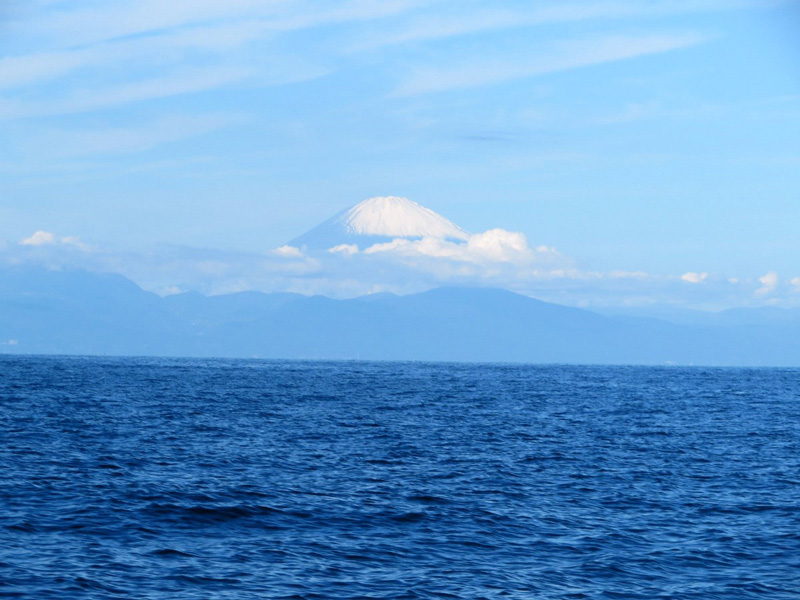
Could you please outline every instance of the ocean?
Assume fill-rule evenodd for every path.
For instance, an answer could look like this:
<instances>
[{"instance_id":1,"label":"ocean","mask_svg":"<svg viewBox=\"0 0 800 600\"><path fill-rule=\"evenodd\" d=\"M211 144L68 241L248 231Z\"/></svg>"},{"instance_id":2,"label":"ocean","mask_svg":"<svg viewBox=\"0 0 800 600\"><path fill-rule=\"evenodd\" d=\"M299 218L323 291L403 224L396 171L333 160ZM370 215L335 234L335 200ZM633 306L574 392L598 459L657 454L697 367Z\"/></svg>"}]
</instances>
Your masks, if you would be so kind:
<instances>
[{"instance_id":1,"label":"ocean","mask_svg":"<svg viewBox=\"0 0 800 600\"><path fill-rule=\"evenodd\" d=\"M0 598L179 599L656 598L695 599L800 598L800 370L276 361L0 356Z\"/></svg>"}]
</instances>

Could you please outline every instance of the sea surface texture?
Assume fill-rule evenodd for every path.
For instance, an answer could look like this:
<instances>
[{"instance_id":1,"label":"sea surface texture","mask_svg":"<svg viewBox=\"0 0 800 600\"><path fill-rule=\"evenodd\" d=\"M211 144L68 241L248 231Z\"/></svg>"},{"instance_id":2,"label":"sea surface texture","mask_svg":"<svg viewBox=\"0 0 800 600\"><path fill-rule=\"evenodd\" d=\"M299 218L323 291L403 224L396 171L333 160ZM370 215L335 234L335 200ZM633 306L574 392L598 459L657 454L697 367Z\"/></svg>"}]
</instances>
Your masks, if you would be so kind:
<instances>
[{"instance_id":1,"label":"sea surface texture","mask_svg":"<svg viewBox=\"0 0 800 600\"><path fill-rule=\"evenodd\" d=\"M41 599L482 598L658 598L695 599L800 598L800 370L550 366L16 357L0 357L0 597Z\"/></svg>"}]
</instances>

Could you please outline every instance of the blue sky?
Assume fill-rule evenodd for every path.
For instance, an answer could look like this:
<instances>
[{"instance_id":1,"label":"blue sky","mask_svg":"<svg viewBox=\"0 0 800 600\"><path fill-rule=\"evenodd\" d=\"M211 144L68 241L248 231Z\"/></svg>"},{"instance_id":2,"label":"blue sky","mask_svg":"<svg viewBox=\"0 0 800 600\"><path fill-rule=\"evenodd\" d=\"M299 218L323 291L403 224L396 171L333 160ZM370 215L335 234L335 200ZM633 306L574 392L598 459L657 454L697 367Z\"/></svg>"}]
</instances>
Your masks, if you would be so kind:
<instances>
[{"instance_id":1,"label":"blue sky","mask_svg":"<svg viewBox=\"0 0 800 600\"><path fill-rule=\"evenodd\" d=\"M117 268L151 289L173 289L165 260L237 261L235 285L213 286L214 273L179 285L214 290L287 287L286 281L264 278L258 258L349 205L375 195L406 195L474 233L497 227L524 234L531 247L556 247L578 275L542 285L504 279L504 286L571 303L649 301L713 307L759 303L797 304L800 268L800 2L706 0L533 2L419 1L119 0L10 0L0 6L0 236L6 255L22 252L19 242L37 231L52 232L54 240L77 238L70 261ZM586 274L637 273L640 287L598 288ZM308 284L303 291L326 291Z\"/></svg>"}]
</instances>

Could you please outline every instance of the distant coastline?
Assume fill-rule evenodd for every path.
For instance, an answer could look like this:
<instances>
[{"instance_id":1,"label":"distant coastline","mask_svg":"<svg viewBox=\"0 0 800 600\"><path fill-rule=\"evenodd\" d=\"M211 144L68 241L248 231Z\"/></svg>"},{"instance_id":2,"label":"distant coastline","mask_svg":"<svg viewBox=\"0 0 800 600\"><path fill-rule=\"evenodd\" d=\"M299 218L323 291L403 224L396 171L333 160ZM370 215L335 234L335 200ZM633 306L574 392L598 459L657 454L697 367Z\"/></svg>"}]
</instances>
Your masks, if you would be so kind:
<instances>
[{"instance_id":1,"label":"distant coastline","mask_svg":"<svg viewBox=\"0 0 800 600\"><path fill-rule=\"evenodd\" d=\"M562 364L610 364L800 367L800 311L785 309L738 309L713 313L689 311L662 318L624 314L605 314L544 302L504 290L487 288L441 288L406 296L383 294L346 300L282 293L246 292L217 296L186 293L163 297L145 291L121 275L41 270L5 270L0 278L0 354L27 354L209 357L335 360L366 360Z\"/></svg>"}]
</instances>

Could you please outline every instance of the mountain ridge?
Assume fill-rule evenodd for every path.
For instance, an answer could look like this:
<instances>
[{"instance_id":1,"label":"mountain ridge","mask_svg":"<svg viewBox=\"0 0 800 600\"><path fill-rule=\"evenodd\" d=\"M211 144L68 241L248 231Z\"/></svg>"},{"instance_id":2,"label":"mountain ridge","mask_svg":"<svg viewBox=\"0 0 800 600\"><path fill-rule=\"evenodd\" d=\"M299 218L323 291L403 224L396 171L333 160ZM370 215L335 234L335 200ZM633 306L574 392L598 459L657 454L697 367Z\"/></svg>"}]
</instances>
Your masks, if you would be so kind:
<instances>
[{"instance_id":1,"label":"mountain ridge","mask_svg":"<svg viewBox=\"0 0 800 600\"><path fill-rule=\"evenodd\" d=\"M800 324L768 316L758 327L751 324L759 312L747 313L744 327L715 321L715 314L708 315L708 322L695 325L648 318L606 316L587 310L550 303L496 288L438 288L407 296L383 295L342 300L286 293L245 292L214 297L191 293L162 297L146 292L122 276L76 272L0 270L0 352L20 354L89 354L320 359L350 359L603 364L683 364L800 366Z\"/></svg>"}]
</instances>

